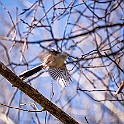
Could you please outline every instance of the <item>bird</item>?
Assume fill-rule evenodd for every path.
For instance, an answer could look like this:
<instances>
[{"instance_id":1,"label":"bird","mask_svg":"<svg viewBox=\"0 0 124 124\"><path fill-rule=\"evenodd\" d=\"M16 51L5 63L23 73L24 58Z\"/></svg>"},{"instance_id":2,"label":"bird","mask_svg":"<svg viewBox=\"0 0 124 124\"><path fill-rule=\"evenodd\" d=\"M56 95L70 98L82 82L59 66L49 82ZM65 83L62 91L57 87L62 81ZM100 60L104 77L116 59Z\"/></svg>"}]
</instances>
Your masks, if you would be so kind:
<instances>
[{"instance_id":1,"label":"bird","mask_svg":"<svg viewBox=\"0 0 124 124\"><path fill-rule=\"evenodd\" d=\"M67 85L67 83L71 81L71 77L68 70L67 69L65 62L65 61L68 57L67 53L63 52L61 52L51 49L53 50L48 50L45 52L40 53L39 56L39 57L42 62L43 63L29 70L27 70L21 73L21 74L18 76L24 80L29 77L43 69L47 69L48 72L52 78L62 85L62 87Z\"/></svg>"}]
</instances>

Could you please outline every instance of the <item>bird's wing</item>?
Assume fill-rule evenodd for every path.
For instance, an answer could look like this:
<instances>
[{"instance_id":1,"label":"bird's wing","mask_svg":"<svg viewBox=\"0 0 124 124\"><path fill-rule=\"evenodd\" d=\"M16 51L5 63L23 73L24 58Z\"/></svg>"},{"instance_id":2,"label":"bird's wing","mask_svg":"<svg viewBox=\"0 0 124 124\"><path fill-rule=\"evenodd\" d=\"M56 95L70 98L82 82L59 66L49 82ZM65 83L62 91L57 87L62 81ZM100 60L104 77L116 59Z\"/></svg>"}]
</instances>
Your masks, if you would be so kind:
<instances>
[{"instance_id":1,"label":"bird's wing","mask_svg":"<svg viewBox=\"0 0 124 124\"><path fill-rule=\"evenodd\" d=\"M71 77L66 67L66 65L64 69L56 68L49 68L48 71L51 77L55 80L57 80L57 82L61 84L63 87L67 85L67 83L71 81Z\"/></svg>"},{"instance_id":2,"label":"bird's wing","mask_svg":"<svg viewBox=\"0 0 124 124\"><path fill-rule=\"evenodd\" d=\"M45 51L47 52L43 52L38 55L42 62L44 62L45 58L50 55L49 51Z\"/></svg>"},{"instance_id":3,"label":"bird's wing","mask_svg":"<svg viewBox=\"0 0 124 124\"><path fill-rule=\"evenodd\" d=\"M55 57L59 54L61 53L59 52L54 50L50 50L48 51L42 52L38 55L42 62L47 58L47 57L52 55L54 57ZM50 57L50 58L51 58L52 57Z\"/></svg>"}]
</instances>

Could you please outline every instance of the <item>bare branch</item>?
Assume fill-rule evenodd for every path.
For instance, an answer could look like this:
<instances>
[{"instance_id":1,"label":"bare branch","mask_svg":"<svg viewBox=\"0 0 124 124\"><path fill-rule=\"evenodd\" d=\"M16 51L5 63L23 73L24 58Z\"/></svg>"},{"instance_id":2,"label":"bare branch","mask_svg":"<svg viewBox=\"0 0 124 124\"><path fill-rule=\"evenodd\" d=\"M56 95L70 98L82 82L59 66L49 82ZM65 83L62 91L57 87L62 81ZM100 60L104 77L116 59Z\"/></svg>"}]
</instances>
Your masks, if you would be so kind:
<instances>
[{"instance_id":1,"label":"bare branch","mask_svg":"<svg viewBox=\"0 0 124 124\"><path fill-rule=\"evenodd\" d=\"M63 111L50 101L41 94L35 89L29 85L25 82L23 81L17 76L9 69L1 62L0 63L0 74L6 78L12 85L12 86L16 87L22 91L35 101L44 108L43 109L49 112L61 121L62 123L67 124L71 123L72 124L78 124L78 122L77 122L71 117Z\"/></svg>"}]
</instances>

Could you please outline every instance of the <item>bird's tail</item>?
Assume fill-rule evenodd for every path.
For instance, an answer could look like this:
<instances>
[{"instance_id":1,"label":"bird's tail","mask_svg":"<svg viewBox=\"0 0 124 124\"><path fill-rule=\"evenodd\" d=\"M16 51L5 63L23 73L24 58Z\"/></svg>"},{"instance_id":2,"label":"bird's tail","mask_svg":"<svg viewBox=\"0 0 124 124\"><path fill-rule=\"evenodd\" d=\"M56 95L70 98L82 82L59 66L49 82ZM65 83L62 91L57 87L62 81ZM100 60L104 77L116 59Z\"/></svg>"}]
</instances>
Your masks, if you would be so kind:
<instances>
[{"instance_id":1,"label":"bird's tail","mask_svg":"<svg viewBox=\"0 0 124 124\"><path fill-rule=\"evenodd\" d=\"M27 70L23 72L20 74L19 73L19 78L20 76L23 80L29 77L43 69L43 65L40 65L36 67L29 70Z\"/></svg>"}]
</instances>

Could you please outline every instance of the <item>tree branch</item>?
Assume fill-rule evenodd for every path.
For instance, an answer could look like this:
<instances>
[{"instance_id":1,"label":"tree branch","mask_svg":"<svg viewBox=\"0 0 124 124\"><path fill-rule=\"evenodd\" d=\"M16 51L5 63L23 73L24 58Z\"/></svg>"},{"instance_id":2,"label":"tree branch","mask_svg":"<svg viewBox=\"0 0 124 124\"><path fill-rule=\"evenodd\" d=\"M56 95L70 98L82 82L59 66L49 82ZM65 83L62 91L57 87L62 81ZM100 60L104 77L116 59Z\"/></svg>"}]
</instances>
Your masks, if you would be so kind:
<instances>
[{"instance_id":1,"label":"tree branch","mask_svg":"<svg viewBox=\"0 0 124 124\"><path fill-rule=\"evenodd\" d=\"M50 101L37 91L37 89L35 89L23 81L9 69L0 61L0 74L8 80L12 85L12 86L16 87L22 91L35 101L40 105L42 106L44 110L46 110L62 122L62 123L67 124L80 124L71 117L63 111Z\"/></svg>"},{"instance_id":2,"label":"tree branch","mask_svg":"<svg viewBox=\"0 0 124 124\"><path fill-rule=\"evenodd\" d=\"M107 28L111 28L119 26L119 27L123 27L124 25L124 23L117 23L113 24L105 25L98 26L88 31L74 35L68 37L56 38L52 39L54 38L46 39L45 39L34 41L26 41L27 42L25 43L32 44L37 44L45 42L49 42L53 41L57 42L62 40L66 40L73 39L83 36L85 36L89 34L89 36L92 32L93 33L98 30ZM7 40L15 42L16 41L16 43L24 43L25 41L23 40L15 40L14 38L14 40L11 38L3 36L0 36L0 39L5 40Z\"/></svg>"}]
</instances>

